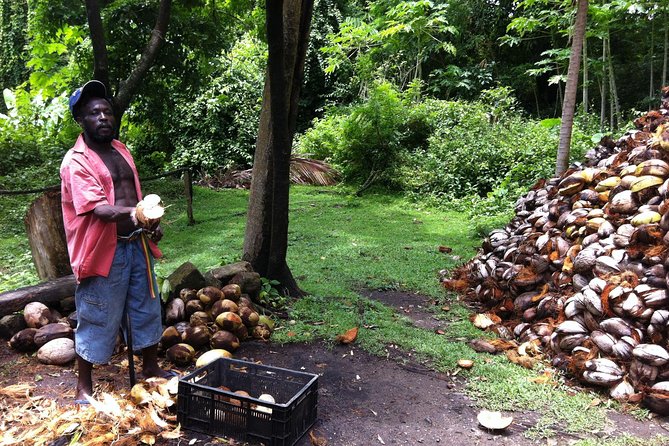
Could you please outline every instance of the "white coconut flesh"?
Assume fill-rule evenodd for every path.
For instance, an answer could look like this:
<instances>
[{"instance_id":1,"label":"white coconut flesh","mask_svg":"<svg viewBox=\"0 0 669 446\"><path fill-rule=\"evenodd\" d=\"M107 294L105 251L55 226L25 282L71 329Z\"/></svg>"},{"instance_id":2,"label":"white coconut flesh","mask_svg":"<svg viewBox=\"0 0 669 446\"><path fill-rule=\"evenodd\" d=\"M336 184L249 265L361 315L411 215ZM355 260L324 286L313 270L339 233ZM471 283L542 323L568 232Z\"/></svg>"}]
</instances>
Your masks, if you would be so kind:
<instances>
[{"instance_id":1,"label":"white coconut flesh","mask_svg":"<svg viewBox=\"0 0 669 446\"><path fill-rule=\"evenodd\" d=\"M161 203L160 197L156 194L148 194L141 202L142 212L145 217L152 220L161 218L164 214L164 209Z\"/></svg>"},{"instance_id":2,"label":"white coconut flesh","mask_svg":"<svg viewBox=\"0 0 669 446\"><path fill-rule=\"evenodd\" d=\"M498 430L505 429L513 422L513 417L509 416L504 416L498 411L488 411L484 410L477 415L477 419L480 424L484 427L489 429Z\"/></svg>"}]
</instances>

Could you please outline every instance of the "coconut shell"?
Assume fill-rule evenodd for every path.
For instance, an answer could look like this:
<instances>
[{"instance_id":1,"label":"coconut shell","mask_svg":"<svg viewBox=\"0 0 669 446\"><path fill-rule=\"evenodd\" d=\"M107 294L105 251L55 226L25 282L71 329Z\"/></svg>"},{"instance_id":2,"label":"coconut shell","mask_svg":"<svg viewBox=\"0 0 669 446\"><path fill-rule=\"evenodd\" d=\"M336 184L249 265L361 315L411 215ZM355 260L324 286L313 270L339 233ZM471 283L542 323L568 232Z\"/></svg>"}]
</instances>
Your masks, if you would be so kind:
<instances>
[{"instance_id":1,"label":"coconut shell","mask_svg":"<svg viewBox=\"0 0 669 446\"><path fill-rule=\"evenodd\" d=\"M195 353L195 349L188 344L183 343L179 343L169 348L166 352L166 356L168 360L175 364L179 366L187 366L193 361Z\"/></svg>"},{"instance_id":2,"label":"coconut shell","mask_svg":"<svg viewBox=\"0 0 669 446\"><path fill-rule=\"evenodd\" d=\"M74 360L76 355L74 341L68 338L59 338L50 341L43 345L37 352L37 357L40 362L51 365L64 365Z\"/></svg>"},{"instance_id":3,"label":"coconut shell","mask_svg":"<svg viewBox=\"0 0 669 446\"><path fill-rule=\"evenodd\" d=\"M225 298L233 301L238 302L241 296L241 287L237 284L229 284L222 287L222 291L224 294Z\"/></svg>"},{"instance_id":4,"label":"coconut shell","mask_svg":"<svg viewBox=\"0 0 669 446\"><path fill-rule=\"evenodd\" d=\"M198 299L197 292L197 290L190 288L185 288L181 290L179 294L179 298L185 302L183 303L187 303L189 301Z\"/></svg>"},{"instance_id":5,"label":"coconut shell","mask_svg":"<svg viewBox=\"0 0 669 446\"><path fill-rule=\"evenodd\" d=\"M238 305L230 299L224 299L214 302L211 308L211 315L214 319L220 314L225 312L229 312L238 313L239 309Z\"/></svg>"},{"instance_id":6,"label":"coconut shell","mask_svg":"<svg viewBox=\"0 0 669 446\"><path fill-rule=\"evenodd\" d=\"M35 334L34 338L35 346L40 347L53 339L64 338L73 338L74 332L71 326L60 323L52 323L39 328Z\"/></svg>"},{"instance_id":7,"label":"coconut shell","mask_svg":"<svg viewBox=\"0 0 669 446\"><path fill-rule=\"evenodd\" d=\"M217 316L216 322L222 329L234 332L239 326L243 324L241 317L237 314L232 312L224 312Z\"/></svg>"},{"instance_id":8,"label":"coconut shell","mask_svg":"<svg viewBox=\"0 0 669 446\"><path fill-rule=\"evenodd\" d=\"M238 306L240 307L244 307L243 306L251 308L255 310L255 306L253 302L249 296L245 294L241 294L243 295L239 298Z\"/></svg>"},{"instance_id":9,"label":"coconut shell","mask_svg":"<svg viewBox=\"0 0 669 446\"><path fill-rule=\"evenodd\" d=\"M190 326L206 325L210 324L212 321L212 319L209 314L203 311L199 311L194 313L190 316Z\"/></svg>"},{"instance_id":10,"label":"coconut shell","mask_svg":"<svg viewBox=\"0 0 669 446\"><path fill-rule=\"evenodd\" d=\"M181 335L175 326L169 326L164 330L160 341L163 348L168 348L182 341Z\"/></svg>"},{"instance_id":11,"label":"coconut shell","mask_svg":"<svg viewBox=\"0 0 669 446\"><path fill-rule=\"evenodd\" d=\"M165 312L165 323L168 325L172 325L178 322L185 320L186 318L185 304L183 300L178 298L170 300L166 305Z\"/></svg>"},{"instance_id":12,"label":"coconut shell","mask_svg":"<svg viewBox=\"0 0 669 446\"><path fill-rule=\"evenodd\" d=\"M50 309L42 303L38 302L29 302L24 309L24 317L28 328L39 328L55 321L52 317Z\"/></svg>"},{"instance_id":13,"label":"coconut shell","mask_svg":"<svg viewBox=\"0 0 669 446\"><path fill-rule=\"evenodd\" d=\"M242 324L234 331L234 333L240 341L243 341L247 339L249 335L249 330L246 325Z\"/></svg>"},{"instance_id":14,"label":"coconut shell","mask_svg":"<svg viewBox=\"0 0 669 446\"><path fill-rule=\"evenodd\" d=\"M205 307L203 303L199 300L191 300L186 303L185 307L185 311L188 318L189 317L191 316L195 313L204 311Z\"/></svg>"},{"instance_id":15,"label":"coconut shell","mask_svg":"<svg viewBox=\"0 0 669 446\"><path fill-rule=\"evenodd\" d=\"M226 330L220 330L211 336L210 344L213 349L224 349L228 351L233 352L239 347L240 343L239 339L232 333Z\"/></svg>"},{"instance_id":16,"label":"coconut shell","mask_svg":"<svg viewBox=\"0 0 669 446\"><path fill-rule=\"evenodd\" d=\"M271 336L271 331L268 326L267 326L263 324L258 324L260 325L255 326L251 332L252 337L255 339L264 340L268 340Z\"/></svg>"},{"instance_id":17,"label":"coconut shell","mask_svg":"<svg viewBox=\"0 0 669 446\"><path fill-rule=\"evenodd\" d=\"M206 326L202 325L198 325L196 326L192 326L186 329L182 335L182 341L193 346L196 350L208 344L210 339L210 333Z\"/></svg>"},{"instance_id":18,"label":"coconut shell","mask_svg":"<svg viewBox=\"0 0 669 446\"><path fill-rule=\"evenodd\" d=\"M29 352L33 351L37 349L34 339L37 332L37 328L25 328L17 333L10 339L9 344L12 349L22 352Z\"/></svg>"},{"instance_id":19,"label":"coconut shell","mask_svg":"<svg viewBox=\"0 0 669 446\"><path fill-rule=\"evenodd\" d=\"M208 286L201 289L196 293L200 301L206 306L213 304L215 301L220 300L224 298L223 292L219 289L212 286Z\"/></svg>"},{"instance_id":20,"label":"coconut shell","mask_svg":"<svg viewBox=\"0 0 669 446\"><path fill-rule=\"evenodd\" d=\"M232 358L233 355L225 349L213 349L204 353L197 359L196 363L196 367L199 368L203 367L216 360L220 358Z\"/></svg>"},{"instance_id":21,"label":"coconut shell","mask_svg":"<svg viewBox=\"0 0 669 446\"><path fill-rule=\"evenodd\" d=\"M259 321L259 314L250 307L241 307L239 310L239 314L242 320L244 325L248 327L253 327L257 325Z\"/></svg>"}]
</instances>

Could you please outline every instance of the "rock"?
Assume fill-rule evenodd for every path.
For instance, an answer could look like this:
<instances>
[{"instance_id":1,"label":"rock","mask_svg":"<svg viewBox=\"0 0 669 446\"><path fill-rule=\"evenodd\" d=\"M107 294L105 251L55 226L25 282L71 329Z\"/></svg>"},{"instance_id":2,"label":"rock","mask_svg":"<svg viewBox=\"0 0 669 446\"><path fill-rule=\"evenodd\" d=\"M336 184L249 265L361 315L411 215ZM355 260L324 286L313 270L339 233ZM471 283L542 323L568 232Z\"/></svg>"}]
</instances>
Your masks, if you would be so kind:
<instances>
[{"instance_id":1,"label":"rock","mask_svg":"<svg viewBox=\"0 0 669 446\"><path fill-rule=\"evenodd\" d=\"M38 329L34 337L34 341L37 347L40 347L52 340L60 338L73 338L74 332L70 326L62 323L52 323Z\"/></svg>"},{"instance_id":2,"label":"rock","mask_svg":"<svg viewBox=\"0 0 669 446\"><path fill-rule=\"evenodd\" d=\"M0 337L5 339L9 339L17 333L23 329L27 327L24 317L18 313L7 315L0 318Z\"/></svg>"},{"instance_id":3,"label":"rock","mask_svg":"<svg viewBox=\"0 0 669 446\"><path fill-rule=\"evenodd\" d=\"M250 263L245 261L240 261L242 262L238 262L226 265L208 271L206 275L218 281L223 285L229 283L232 278L238 274L244 272L252 272L253 269ZM222 289L222 286L212 285L217 287Z\"/></svg>"},{"instance_id":4,"label":"rock","mask_svg":"<svg viewBox=\"0 0 669 446\"><path fill-rule=\"evenodd\" d=\"M261 290L262 284L260 276L258 273L251 271L245 271L237 273L230 281L230 284L237 284L241 287L242 293L247 294L253 298L257 297Z\"/></svg>"},{"instance_id":5,"label":"rock","mask_svg":"<svg viewBox=\"0 0 669 446\"><path fill-rule=\"evenodd\" d=\"M76 357L74 342L72 339L66 338L59 338L50 341L43 345L37 352L37 357L40 362L50 365L64 365L72 361Z\"/></svg>"},{"instance_id":6,"label":"rock","mask_svg":"<svg viewBox=\"0 0 669 446\"><path fill-rule=\"evenodd\" d=\"M186 262L180 266L166 279L169 283L171 292L169 297L176 297L182 289L187 288L200 289L207 285L204 277L198 269L191 262Z\"/></svg>"}]
</instances>

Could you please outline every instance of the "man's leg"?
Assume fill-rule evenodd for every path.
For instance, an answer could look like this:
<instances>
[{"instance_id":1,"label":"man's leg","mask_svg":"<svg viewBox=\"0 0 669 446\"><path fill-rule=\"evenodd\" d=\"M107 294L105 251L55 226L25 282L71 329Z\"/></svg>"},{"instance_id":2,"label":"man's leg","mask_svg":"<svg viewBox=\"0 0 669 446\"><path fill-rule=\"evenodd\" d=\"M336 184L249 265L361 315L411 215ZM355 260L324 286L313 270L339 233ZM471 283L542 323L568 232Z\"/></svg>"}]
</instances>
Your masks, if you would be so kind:
<instances>
[{"instance_id":1,"label":"man's leg","mask_svg":"<svg viewBox=\"0 0 669 446\"><path fill-rule=\"evenodd\" d=\"M76 390L75 400L86 400L84 395L93 396L92 373L93 364L85 360L78 355L76 357L77 361L78 371L78 380Z\"/></svg>"},{"instance_id":2,"label":"man's leg","mask_svg":"<svg viewBox=\"0 0 669 446\"><path fill-rule=\"evenodd\" d=\"M142 375L147 378L152 377L169 378L174 375L168 371L162 369L159 365L157 359L157 343L155 345L142 349L143 358L142 367Z\"/></svg>"}]
</instances>

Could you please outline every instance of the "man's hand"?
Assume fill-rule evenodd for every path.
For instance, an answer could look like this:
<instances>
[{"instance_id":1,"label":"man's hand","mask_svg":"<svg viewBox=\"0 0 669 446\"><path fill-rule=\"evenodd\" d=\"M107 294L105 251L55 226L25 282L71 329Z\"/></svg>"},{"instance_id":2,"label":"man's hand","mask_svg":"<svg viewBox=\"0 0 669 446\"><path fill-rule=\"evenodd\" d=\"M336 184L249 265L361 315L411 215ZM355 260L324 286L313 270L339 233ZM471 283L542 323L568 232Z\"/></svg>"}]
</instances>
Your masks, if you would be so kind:
<instances>
[{"instance_id":1,"label":"man's hand","mask_svg":"<svg viewBox=\"0 0 669 446\"><path fill-rule=\"evenodd\" d=\"M154 228L149 230L145 230L150 239L155 243L157 243L161 240L163 236L163 232L162 229L159 224L156 224Z\"/></svg>"}]
</instances>

